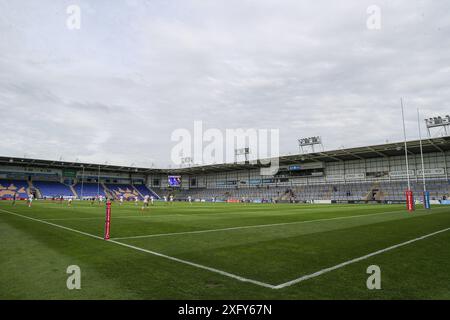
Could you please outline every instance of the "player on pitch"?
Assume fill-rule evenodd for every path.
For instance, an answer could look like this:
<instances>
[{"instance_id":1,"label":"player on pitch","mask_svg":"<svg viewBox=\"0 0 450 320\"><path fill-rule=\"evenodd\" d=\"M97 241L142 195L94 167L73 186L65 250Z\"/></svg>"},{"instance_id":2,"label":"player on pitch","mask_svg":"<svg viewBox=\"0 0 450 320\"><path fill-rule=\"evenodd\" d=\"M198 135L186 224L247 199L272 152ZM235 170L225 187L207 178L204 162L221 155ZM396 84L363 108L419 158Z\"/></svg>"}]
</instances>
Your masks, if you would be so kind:
<instances>
[{"instance_id":1,"label":"player on pitch","mask_svg":"<svg viewBox=\"0 0 450 320\"><path fill-rule=\"evenodd\" d=\"M14 207L16 204L17 193L15 191L14 193L12 201L13 199L12 204Z\"/></svg>"},{"instance_id":2,"label":"player on pitch","mask_svg":"<svg viewBox=\"0 0 450 320\"><path fill-rule=\"evenodd\" d=\"M144 198L143 205L141 209L142 211L149 207L149 195L146 195Z\"/></svg>"},{"instance_id":3,"label":"player on pitch","mask_svg":"<svg viewBox=\"0 0 450 320\"><path fill-rule=\"evenodd\" d=\"M31 208L32 204L33 198L34 197L32 193L30 192L28 196L28 198L27 203L29 208Z\"/></svg>"}]
</instances>

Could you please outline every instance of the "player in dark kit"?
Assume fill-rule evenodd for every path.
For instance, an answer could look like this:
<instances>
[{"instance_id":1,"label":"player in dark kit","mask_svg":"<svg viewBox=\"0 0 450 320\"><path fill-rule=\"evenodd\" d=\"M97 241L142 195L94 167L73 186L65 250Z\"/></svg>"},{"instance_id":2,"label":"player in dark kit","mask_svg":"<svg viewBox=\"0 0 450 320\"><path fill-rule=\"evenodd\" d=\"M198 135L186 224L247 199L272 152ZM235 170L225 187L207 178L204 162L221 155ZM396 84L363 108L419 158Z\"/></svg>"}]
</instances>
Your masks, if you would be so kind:
<instances>
[{"instance_id":1,"label":"player in dark kit","mask_svg":"<svg viewBox=\"0 0 450 320\"><path fill-rule=\"evenodd\" d=\"M14 207L16 203L17 193L14 193L13 198L12 206L13 205Z\"/></svg>"}]
</instances>

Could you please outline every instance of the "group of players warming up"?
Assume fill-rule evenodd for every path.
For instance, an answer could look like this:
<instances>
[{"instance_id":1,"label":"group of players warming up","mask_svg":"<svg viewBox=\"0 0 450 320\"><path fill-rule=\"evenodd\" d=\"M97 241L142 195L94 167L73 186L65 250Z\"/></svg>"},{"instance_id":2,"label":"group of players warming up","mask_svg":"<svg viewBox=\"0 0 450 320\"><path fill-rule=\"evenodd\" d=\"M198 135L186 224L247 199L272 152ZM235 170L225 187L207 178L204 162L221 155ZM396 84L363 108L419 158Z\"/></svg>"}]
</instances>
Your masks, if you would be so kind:
<instances>
[{"instance_id":1,"label":"group of players warming up","mask_svg":"<svg viewBox=\"0 0 450 320\"><path fill-rule=\"evenodd\" d=\"M141 207L141 211L149 209L149 207L154 205L155 197L149 195L145 195L143 199L143 203ZM108 202L108 198L102 195L99 195L94 197L88 198L92 207L97 201L98 204L102 204ZM172 205L174 202L174 194L171 194L163 196L163 202L167 205ZM34 194L30 192L27 196L26 201L27 206L31 208L34 198ZM118 197L119 205L122 206L126 198L122 195ZM14 194L11 199L12 201L12 205L16 205L16 200L19 199L17 194ZM69 197L67 200L67 206L72 207L73 201L73 197ZM140 201L138 196L134 196L134 202L135 206L138 206ZM186 200L190 204L192 204L192 197L188 196ZM61 195L61 197L57 199L62 203L64 199ZM126 200L130 201L130 197Z\"/></svg>"}]
</instances>

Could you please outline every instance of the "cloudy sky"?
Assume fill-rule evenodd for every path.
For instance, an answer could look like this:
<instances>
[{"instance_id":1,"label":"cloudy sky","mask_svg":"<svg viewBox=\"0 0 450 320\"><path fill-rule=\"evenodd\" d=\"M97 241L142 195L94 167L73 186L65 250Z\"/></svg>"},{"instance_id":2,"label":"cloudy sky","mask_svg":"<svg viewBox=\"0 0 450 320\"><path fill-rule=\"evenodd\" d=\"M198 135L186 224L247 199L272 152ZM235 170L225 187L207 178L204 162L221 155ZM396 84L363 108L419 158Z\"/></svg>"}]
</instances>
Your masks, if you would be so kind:
<instances>
[{"instance_id":1,"label":"cloudy sky","mask_svg":"<svg viewBox=\"0 0 450 320\"><path fill-rule=\"evenodd\" d=\"M446 0L377 0L315 1L292 0L182 0L54 1L0 0L0 155L69 160L141 166L169 166L172 147L171 133L178 128L192 129L194 120L202 120L205 128L274 128L280 130L280 151L284 154L297 152L296 138L321 134L326 149L376 144L402 139L400 97L404 97L409 138L417 138L416 108L420 107L424 116L444 115L450 112L450 2ZM381 29L369 29L367 8L376 4L381 10ZM78 5L81 11L80 29L68 29L68 5Z\"/></svg>"}]
</instances>

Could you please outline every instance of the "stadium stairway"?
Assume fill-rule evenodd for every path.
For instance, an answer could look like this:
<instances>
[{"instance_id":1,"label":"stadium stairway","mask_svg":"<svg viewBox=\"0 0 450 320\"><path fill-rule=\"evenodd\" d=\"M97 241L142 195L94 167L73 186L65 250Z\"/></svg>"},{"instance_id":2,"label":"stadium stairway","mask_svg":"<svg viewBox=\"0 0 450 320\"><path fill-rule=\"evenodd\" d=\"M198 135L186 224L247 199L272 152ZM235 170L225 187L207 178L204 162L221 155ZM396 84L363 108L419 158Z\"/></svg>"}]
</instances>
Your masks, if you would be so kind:
<instances>
[{"instance_id":1,"label":"stadium stairway","mask_svg":"<svg viewBox=\"0 0 450 320\"><path fill-rule=\"evenodd\" d=\"M370 187L363 199L366 201L370 201L374 200L379 201L384 200L385 194L381 187L379 182L374 182Z\"/></svg>"},{"instance_id":2,"label":"stadium stairway","mask_svg":"<svg viewBox=\"0 0 450 320\"><path fill-rule=\"evenodd\" d=\"M77 199L79 198L77 193L73 186L74 185L70 185L69 187Z\"/></svg>"},{"instance_id":3,"label":"stadium stairway","mask_svg":"<svg viewBox=\"0 0 450 320\"><path fill-rule=\"evenodd\" d=\"M294 194L297 200L298 199L304 199L307 194L307 191L305 190L305 186L296 186L296 190ZM280 200L280 198L279 196L277 200Z\"/></svg>"},{"instance_id":4,"label":"stadium stairway","mask_svg":"<svg viewBox=\"0 0 450 320\"><path fill-rule=\"evenodd\" d=\"M133 186L140 194L144 196L148 194L149 195L153 196L156 199L161 199L161 198L157 192L151 188L148 187L144 185L133 185Z\"/></svg>"},{"instance_id":5,"label":"stadium stairway","mask_svg":"<svg viewBox=\"0 0 450 320\"><path fill-rule=\"evenodd\" d=\"M383 191L381 190L379 190L376 196L376 200L383 201L385 199L385 195Z\"/></svg>"},{"instance_id":6,"label":"stadium stairway","mask_svg":"<svg viewBox=\"0 0 450 320\"><path fill-rule=\"evenodd\" d=\"M149 188L152 193L154 193L154 195L155 195L157 199L161 199L161 196L151 188Z\"/></svg>"},{"instance_id":7,"label":"stadium stairway","mask_svg":"<svg viewBox=\"0 0 450 320\"><path fill-rule=\"evenodd\" d=\"M326 198L328 199L332 199L332 197L333 191L334 191L332 186L330 185L328 188L328 190L326 194Z\"/></svg>"},{"instance_id":8,"label":"stadium stairway","mask_svg":"<svg viewBox=\"0 0 450 320\"><path fill-rule=\"evenodd\" d=\"M375 193L375 200L380 201L384 200L384 193L380 186L380 184L379 182L375 182L372 188L374 189L372 189ZM375 191L376 189L376 193Z\"/></svg>"},{"instance_id":9,"label":"stadium stairway","mask_svg":"<svg viewBox=\"0 0 450 320\"><path fill-rule=\"evenodd\" d=\"M280 196L278 200L283 201L288 201L290 197L288 193L284 193L284 194Z\"/></svg>"},{"instance_id":10,"label":"stadium stairway","mask_svg":"<svg viewBox=\"0 0 450 320\"><path fill-rule=\"evenodd\" d=\"M144 199L144 197L142 193L133 185L131 185L133 188L142 199Z\"/></svg>"},{"instance_id":11,"label":"stadium stairway","mask_svg":"<svg viewBox=\"0 0 450 320\"><path fill-rule=\"evenodd\" d=\"M33 181L27 181L28 184L27 193L31 193L32 189L33 190L36 192L36 196L39 198L42 198L42 195L39 189L35 187L34 186L32 182Z\"/></svg>"},{"instance_id":12,"label":"stadium stairway","mask_svg":"<svg viewBox=\"0 0 450 320\"><path fill-rule=\"evenodd\" d=\"M107 198L112 199L118 199L111 191L104 183L100 183L100 184L102 187L104 191Z\"/></svg>"},{"instance_id":13,"label":"stadium stairway","mask_svg":"<svg viewBox=\"0 0 450 320\"><path fill-rule=\"evenodd\" d=\"M156 198L157 199L161 199L161 196L163 192L162 190L158 188L159 189L157 189L153 187L154 188L147 187L147 189L148 189L153 193Z\"/></svg>"},{"instance_id":14,"label":"stadium stairway","mask_svg":"<svg viewBox=\"0 0 450 320\"><path fill-rule=\"evenodd\" d=\"M371 188L368 190L367 191L364 197L363 196L363 200L367 201L371 200L372 193L373 187L372 185Z\"/></svg>"}]
</instances>

